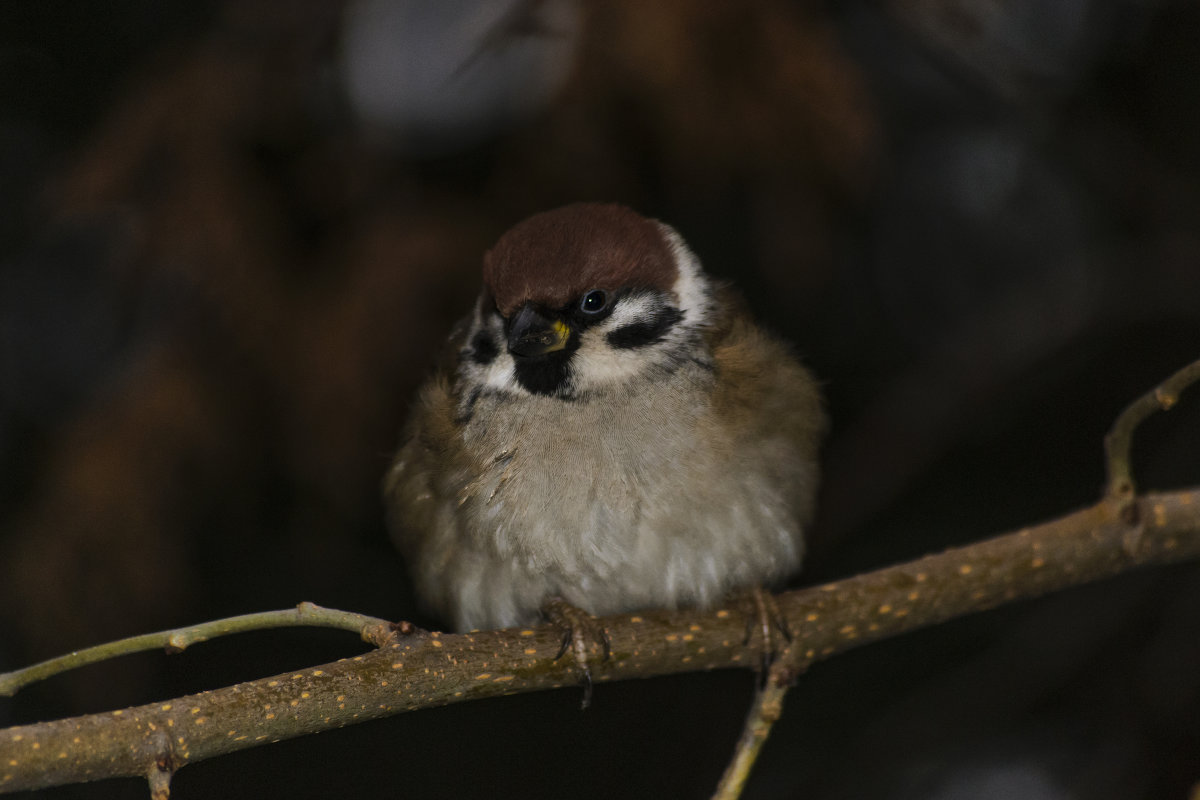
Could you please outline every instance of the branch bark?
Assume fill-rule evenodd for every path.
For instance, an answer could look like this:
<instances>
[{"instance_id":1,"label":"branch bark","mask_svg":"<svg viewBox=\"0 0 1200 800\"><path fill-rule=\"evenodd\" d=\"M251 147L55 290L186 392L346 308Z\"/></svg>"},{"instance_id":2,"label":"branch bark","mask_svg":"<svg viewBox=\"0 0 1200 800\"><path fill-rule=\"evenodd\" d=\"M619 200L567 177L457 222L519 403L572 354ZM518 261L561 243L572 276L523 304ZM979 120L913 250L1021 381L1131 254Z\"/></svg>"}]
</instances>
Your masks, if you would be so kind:
<instances>
[{"instance_id":1,"label":"branch bark","mask_svg":"<svg viewBox=\"0 0 1200 800\"><path fill-rule=\"evenodd\" d=\"M171 773L188 764L249 747L408 711L480 698L555 688L580 681L574 659L557 659L562 633L554 626L451 635L422 631L397 636L377 650L329 664L158 703L0 730L0 793L121 776L146 776L161 795ZM1095 505L1044 524L827 585L784 593L777 600L794 634L779 660L796 674L814 662L858 646L963 615L1119 574L1132 568L1200 558L1200 487L1124 500L1108 496ZM598 682L719 668L756 666L758 642L745 643L743 615L728 609L614 615L600 620L610 633L611 657L606 663L594 654L591 677ZM1137 513L1127 513L1127 502L1135 504Z\"/></svg>"}]
</instances>

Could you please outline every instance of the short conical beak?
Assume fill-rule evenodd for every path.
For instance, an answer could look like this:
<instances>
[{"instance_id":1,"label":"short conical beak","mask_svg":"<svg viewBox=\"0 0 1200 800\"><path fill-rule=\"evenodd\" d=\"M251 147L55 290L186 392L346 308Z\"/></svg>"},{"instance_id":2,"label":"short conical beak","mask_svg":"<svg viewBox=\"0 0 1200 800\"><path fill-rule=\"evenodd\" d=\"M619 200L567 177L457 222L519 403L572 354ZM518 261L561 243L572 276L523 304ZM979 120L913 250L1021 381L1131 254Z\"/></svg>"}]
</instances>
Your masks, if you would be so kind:
<instances>
[{"instance_id":1,"label":"short conical beak","mask_svg":"<svg viewBox=\"0 0 1200 800\"><path fill-rule=\"evenodd\" d=\"M508 339L508 351L519 357L534 357L561 350L566 346L571 331L561 320L552 320L538 312L532 305L528 303L521 307L510 323Z\"/></svg>"}]
</instances>

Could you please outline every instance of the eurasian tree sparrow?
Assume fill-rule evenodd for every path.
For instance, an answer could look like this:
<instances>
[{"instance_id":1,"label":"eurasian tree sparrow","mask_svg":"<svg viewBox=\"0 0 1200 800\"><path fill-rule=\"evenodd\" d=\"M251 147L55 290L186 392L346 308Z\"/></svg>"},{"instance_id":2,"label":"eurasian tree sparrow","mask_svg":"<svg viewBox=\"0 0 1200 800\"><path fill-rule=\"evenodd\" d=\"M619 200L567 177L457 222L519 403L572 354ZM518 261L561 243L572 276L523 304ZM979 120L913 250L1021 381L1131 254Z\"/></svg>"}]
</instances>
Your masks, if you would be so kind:
<instances>
[{"instance_id":1,"label":"eurasian tree sparrow","mask_svg":"<svg viewBox=\"0 0 1200 800\"><path fill-rule=\"evenodd\" d=\"M483 260L483 289L473 311L451 336L449 363L423 387L406 429L406 439L384 483L392 528L424 602L460 630L531 624L551 597L598 615L641 608L715 604L728 594L778 582L799 567L819 477L817 451L826 423L817 383L785 347L754 324L729 292L714 285L675 230L618 205L577 204L531 217L504 234Z\"/></svg>"}]
</instances>

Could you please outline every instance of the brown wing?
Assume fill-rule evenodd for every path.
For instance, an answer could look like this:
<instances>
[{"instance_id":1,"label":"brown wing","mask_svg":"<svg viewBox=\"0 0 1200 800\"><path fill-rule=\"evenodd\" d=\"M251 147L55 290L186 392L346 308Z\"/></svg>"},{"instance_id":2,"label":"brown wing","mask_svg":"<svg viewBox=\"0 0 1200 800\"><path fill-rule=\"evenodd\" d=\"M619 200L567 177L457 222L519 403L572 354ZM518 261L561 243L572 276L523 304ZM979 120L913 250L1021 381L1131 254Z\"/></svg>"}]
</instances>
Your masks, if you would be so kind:
<instances>
[{"instance_id":1,"label":"brown wing","mask_svg":"<svg viewBox=\"0 0 1200 800\"><path fill-rule=\"evenodd\" d=\"M755 325L744 312L740 302L721 305L731 309L714 327L710 344L719 378L713 398L714 410L737 433L739 441L773 443L775 447L760 448L763 453L777 453L783 462L777 468L808 476L807 481L814 481L818 450L827 425L818 383L809 371L802 366L787 346ZM801 520L811 517L811 490L797 493L796 510Z\"/></svg>"},{"instance_id":2,"label":"brown wing","mask_svg":"<svg viewBox=\"0 0 1200 800\"><path fill-rule=\"evenodd\" d=\"M394 541L410 560L422 540L434 535L439 505L438 487L445 484L442 478L447 471L457 468L465 458L455 425L458 402L452 388L452 382L469 326L469 318L458 324L441 353L435 373L418 391L403 433L401 446L383 481L383 494L388 514L388 525Z\"/></svg>"}]
</instances>

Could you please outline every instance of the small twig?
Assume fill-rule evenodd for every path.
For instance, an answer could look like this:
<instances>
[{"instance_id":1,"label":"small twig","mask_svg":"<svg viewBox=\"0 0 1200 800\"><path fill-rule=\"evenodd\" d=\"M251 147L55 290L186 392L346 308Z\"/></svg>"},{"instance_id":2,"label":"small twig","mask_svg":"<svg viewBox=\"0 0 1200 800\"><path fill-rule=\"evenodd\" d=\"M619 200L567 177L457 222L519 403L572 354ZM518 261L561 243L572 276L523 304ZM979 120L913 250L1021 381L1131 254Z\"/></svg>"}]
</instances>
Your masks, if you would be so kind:
<instances>
[{"instance_id":1,"label":"small twig","mask_svg":"<svg viewBox=\"0 0 1200 800\"><path fill-rule=\"evenodd\" d=\"M23 687L57 674L119 656L163 648L171 653L180 652L192 644L234 633L275 628L304 626L337 628L357 633L367 642L379 646L391 635L392 627L388 621L356 613L324 608L308 602L301 602L296 608L256 613L205 622L192 626L131 637L76 651L14 671L0 674L0 696L12 696Z\"/></svg>"},{"instance_id":2,"label":"small twig","mask_svg":"<svg viewBox=\"0 0 1200 800\"><path fill-rule=\"evenodd\" d=\"M168 769L163 769L157 766L153 766L147 774L147 780L150 788L151 800L168 800L170 796L170 781L173 773Z\"/></svg>"},{"instance_id":3,"label":"small twig","mask_svg":"<svg viewBox=\"0 0 1200 800\"><path fill-rule=\"evenodd\" d=\"M1179 370L1158 386L1135 400L1119 415L1105 439L1106 460L1108 476L1106 495L1121 504L1124 509L1132 509L1132 501L1136 493L1136 487L1132 475L1130 454L1134 430L1148 417L1161 410L1168 410L1176 404L1182 391L1192 384L1200 380L1200 361L1196 361Z\"/></svg>"},{"instance_id":4,"label":"small twig","mask_svg":"<svg viewBox=\"0 0 1200 800\"><path fill-rule=\"evenodd\" d=\"M757 691L731 761L723 775L713 796L713 800L737 800L741 795L745 784L761 750L769 735L773 725L781 716L784 697L792 682L791 677L785 670L772 668L764 685Z\"/></svg>"}]
</instances>

